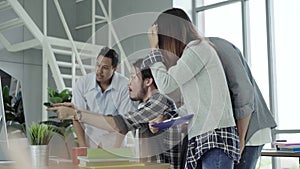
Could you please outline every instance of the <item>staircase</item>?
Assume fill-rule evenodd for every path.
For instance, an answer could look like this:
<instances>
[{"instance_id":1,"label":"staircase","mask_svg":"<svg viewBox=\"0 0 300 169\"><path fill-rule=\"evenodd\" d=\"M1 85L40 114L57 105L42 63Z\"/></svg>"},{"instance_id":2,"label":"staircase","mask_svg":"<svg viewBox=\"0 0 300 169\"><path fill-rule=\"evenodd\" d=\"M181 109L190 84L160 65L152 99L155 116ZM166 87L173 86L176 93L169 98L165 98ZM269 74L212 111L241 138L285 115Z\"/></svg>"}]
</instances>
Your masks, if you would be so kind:
<instances>
[{"instance_id":1,"label":"staircase","mask_svg":"<svg viewBox=\"0 0 300 169\"><path fill-rule=\"evenodd\" d=\"M61 9L60 8L58 0L54 0L58 12L64 26L64 28L68 36L68 39L64 39L60 38L47 36L45 32L43 33L30 17L18 0L4 0L0 2L0 43L10 52L16 52L34 48L43 50L43 101L48 101L48 95L47 91L48 83L48 65L49 67L58 90L60 91L67 88L71 90L74 83L77 78L95 69L95 67L91 66L102 46L98 45L74 41L72 37L67 24L65 20ZM32 38L28 40L18 39L10 39L10 35L16 32L21 32L27 30L32 34ZM47 113L43 109L43 120L47 120Z\"/></svg>"},{"instance_id":2,"label":"staircase","mask_svg":"<svg viewBox=\"0 0 300 169\"><path fill-rule=\"evenodd\" d=\"M43 51L43 56L44 60L49 66L56 84L58 90L62 90L66 88L72 89L72 85L75 81L78 76L85 75L87 71L91 71L95 67L89 65L92 63L87 60L95 59L98 51L102 48L101 46L89 44L81 42L76 42L72 39L67 40L54 37L50 37L43 34L37 26L17 0L6 0L1 2L0 7L1 12L8 12L15 13L16 17L6 21L2 21L0 25L0 42L5 46L7 50L11 52L15 52L24 50L32 48L41 48ZM8 40L5 35L19 27L25 27L33 35L33 39L23 42L13 43ZM83 62L86 63L84 66ZM71 71L67 69L72 69Z\"/></svg>"}]
</instances>

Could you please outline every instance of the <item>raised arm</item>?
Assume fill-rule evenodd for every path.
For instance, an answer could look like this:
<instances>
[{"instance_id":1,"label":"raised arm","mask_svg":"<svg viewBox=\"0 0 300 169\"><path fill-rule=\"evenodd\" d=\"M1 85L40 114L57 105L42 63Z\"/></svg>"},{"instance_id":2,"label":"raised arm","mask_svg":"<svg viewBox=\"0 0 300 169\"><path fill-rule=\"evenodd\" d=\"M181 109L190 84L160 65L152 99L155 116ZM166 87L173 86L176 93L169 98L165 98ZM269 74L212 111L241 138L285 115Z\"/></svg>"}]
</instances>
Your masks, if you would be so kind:
<instances>
[{"instance_id":1,"label":"raised arm","mask_svg":"<svg viewBox=\"0 0 300 169\"><path fill-rule=\"evenodd\" d=\"M152 72L159 89L160 90L166 93L170 93L183 85L187 82L194 78L196 74L198 74L204 67L209 57L213 51L212 47L208 45L202 45L199 47L194 46L192 44L186 48L183 52L182 56L177 62L177 64L171 67L167 70L165 65L163 63L164 59L162 53L157 49L152 50L150 54L144 59L144 66L150 66ZM200 55L201 52L201 57Z\"/></svg>"}]
</instances>

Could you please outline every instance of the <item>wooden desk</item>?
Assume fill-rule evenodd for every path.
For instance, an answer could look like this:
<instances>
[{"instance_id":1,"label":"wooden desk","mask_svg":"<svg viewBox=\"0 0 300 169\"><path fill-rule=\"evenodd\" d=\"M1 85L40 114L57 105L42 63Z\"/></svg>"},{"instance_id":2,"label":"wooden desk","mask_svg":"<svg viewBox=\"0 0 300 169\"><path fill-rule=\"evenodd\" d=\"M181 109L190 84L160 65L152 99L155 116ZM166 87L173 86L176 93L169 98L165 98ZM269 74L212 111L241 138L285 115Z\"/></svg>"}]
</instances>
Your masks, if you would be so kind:
<instances>
[{"instance_id":1,"label":"wooden desk","mask_svg":"<svg viewBox=\"0 0 300 169\"><path fill-rule=\"evenodd\" d=\"M299 166L300 164L300 152L296 152L282 151L278 151L274 149L269 149L271 150L262 150L261 155L262 156L278 157L298 157L299 159Z\"/></svg>"},{"instance_id":2,"label":"wooden desk","mask_svg":"<svg viewBox=\"0 0 300 169\"><path fill-rule=\"evenodd\" d=\"M128 167L119 167L109 168L112 169L170 169L170 165L168 164L159 164L149 163L145 163L145 166L141 166L135 167L132 166ZM59 163L49 162L49 166L41 169L85 169L74 165L71 163ZM0 165L0 169L24 169L24 167L22 167L15 165L12 164L8 165L2 164L4 165ZM27 167L26 169L28 169Z\"/></svg>"}]
</instances>

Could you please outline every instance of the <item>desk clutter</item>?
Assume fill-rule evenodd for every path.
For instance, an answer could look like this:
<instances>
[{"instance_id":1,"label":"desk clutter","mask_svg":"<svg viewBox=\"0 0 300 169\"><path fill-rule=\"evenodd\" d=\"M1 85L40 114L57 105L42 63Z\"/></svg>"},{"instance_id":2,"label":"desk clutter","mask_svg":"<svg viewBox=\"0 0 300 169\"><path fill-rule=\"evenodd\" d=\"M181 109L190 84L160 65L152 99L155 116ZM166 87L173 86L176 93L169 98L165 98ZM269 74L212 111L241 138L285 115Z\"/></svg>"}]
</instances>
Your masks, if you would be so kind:
<instances>
[{"instance_id":1,"label":"desk clutter","mask_svg":"<svg viewBox=\"0 0 300 169\"><path fill-rule=\"evenodd\" d=\"M119 148L105 149L101 149L87 148L86 155L87 156L76 156L79 161L78 167L89 168L106 168L127 167L132 167L145 166L145 164L143 163L139 163L138 158L135 158L130 148Z\"/></svg>"},{"instance_id":2,"label":"desk clutter","mask_svg":"<svg viewBox=\"0 0 300 169\"><path fill-rule=\"evenodd\" d=\"M297 152L300 152L300 142L288 142L285 140L281 141L276 141L271 144L274 145L276 148L276 150L281 151Z\"/></svg>"}]
</instances>

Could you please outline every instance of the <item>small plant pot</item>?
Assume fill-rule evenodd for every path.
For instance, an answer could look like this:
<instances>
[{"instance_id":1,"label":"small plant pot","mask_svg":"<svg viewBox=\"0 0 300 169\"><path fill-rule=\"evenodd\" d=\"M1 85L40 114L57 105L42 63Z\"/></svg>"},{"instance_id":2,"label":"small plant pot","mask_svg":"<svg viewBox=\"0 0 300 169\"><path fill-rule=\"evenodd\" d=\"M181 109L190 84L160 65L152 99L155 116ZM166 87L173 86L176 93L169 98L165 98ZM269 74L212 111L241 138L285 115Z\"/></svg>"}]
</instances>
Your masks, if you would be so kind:
<instances>
[{"instance_id":1,"label":"small plant pot","mask_svg":"<svg viewBox=\"0 0 300 169\"><path fill-rule=\"evenodd\" d=\"M32 165L35 169L36 168L44 167L48 165L49 157L49 146L47 145L30 145L30 151L32 163Z\"/></svg>"}]
</instances>

